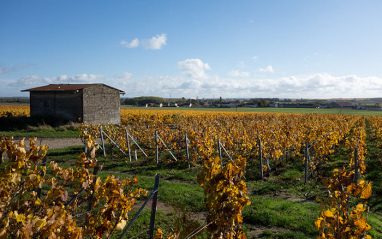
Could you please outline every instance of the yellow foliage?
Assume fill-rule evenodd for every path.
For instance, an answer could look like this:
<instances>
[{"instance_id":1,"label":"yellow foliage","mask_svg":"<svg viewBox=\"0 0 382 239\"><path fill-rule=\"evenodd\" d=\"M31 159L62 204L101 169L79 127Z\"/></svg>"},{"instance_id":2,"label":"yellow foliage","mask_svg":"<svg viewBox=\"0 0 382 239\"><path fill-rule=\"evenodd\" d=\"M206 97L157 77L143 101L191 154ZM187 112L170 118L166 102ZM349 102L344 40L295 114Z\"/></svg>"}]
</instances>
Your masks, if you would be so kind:
<instances>
[{"instance_id":1,"label":"yellow foliage","mask_svg":"<svg viewBox=\"0 0 382 239\"><path fill-rule=\"evenodd\" d=\"M101 238L111 232L116 224L116 229L121 229L125 226L128 215L137 198L148 193L141 188L131 189L138 182L137 178L122 180L110 175L104 182L97 178L92 173L97 162L96 158L89 158L85 155L80 155L74 168L63 169L56 163L51 161L48 167L52 170L52 175L46 175L46 167L39 164L47 152L47 146L37 146L37 139L30 139L30 149L26 150L23 142L13 142L12 137L8 138L3 137L0 142L1 146L1 153L6 153L9 157L8 162L0 170L0 214L1 221L0 238L82 238L86 237ZM98 212L93 210L87 213L85 223L79 227L74 217L81 214L77 210L79 201L85 202L91 197L92 208L99 208ZM42 187L48 187L48 192L42 192ZM71 196L68 191L69 186L74 192Z\"/></svg>"},{"instance_id":2,"label":"yellow foliage","mask_svg":"<svg viewBox=\"0 0 382 239\"><path fill-rule=\"evenodd\" d=\"M247 190L245 183L242 178L246 163L246 159L239 156L239 157L232 162L230 161L221 169L221 160L217 157L204 160L201 172L198 176L198 183L204 188L205 198L204 203L209 210L209 214L207 218L208 223L210 223L207 230L213 233L213 237L217 238L224 233L224 238L234 238L237 236L240 238L246 238L244 233L242 233L239 225L244 221L241 213L245 206L250 204L249 198L246 194Z\"/></svg>"},{"instance_id":3,"label":"yellow foliage","mask_svg":"<svg viewBox=\"0 0 382 239\"><path fill-rule=\"evenodd\" d=\"M372 238L367 235L367 231L371 229L371 227L367 222L364 216L367 210L364 204L358 204L352 209L349 204L352 197L359 197L363 199L369 198L371 194L371 183L366 183L363 179L358 183L353 183L354 177L354 171L348 171L344 169L340 170L336 168L332 177L326 180L326 185L328 188L328 196L326 200L322 198L322 210L318 219L316 220L315 225L319 232L320 238ZM325 209L325 204L329 208ZM332 195L334 191L334 198Z\"/></svg>"}]
</instances>

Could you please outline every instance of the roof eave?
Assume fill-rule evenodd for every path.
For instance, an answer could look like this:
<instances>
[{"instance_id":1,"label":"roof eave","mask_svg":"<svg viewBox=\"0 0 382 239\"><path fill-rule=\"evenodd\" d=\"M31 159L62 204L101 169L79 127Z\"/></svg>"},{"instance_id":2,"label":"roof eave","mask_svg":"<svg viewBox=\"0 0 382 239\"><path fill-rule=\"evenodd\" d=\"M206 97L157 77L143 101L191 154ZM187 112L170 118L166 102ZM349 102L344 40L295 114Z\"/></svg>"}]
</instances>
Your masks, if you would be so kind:
<instances>
[{"instance_id":1,"label":"roof eave","mask_svg":"<svg viewBox=\"0 0 382 239\"><path fill-rule=\"evenodd\" d=\"M29 92L27 91L32 92L71 92L80 91L78 90L38 90L29 89L25 90L21 90L21 92Z\"/></svg>"}]
</instances>

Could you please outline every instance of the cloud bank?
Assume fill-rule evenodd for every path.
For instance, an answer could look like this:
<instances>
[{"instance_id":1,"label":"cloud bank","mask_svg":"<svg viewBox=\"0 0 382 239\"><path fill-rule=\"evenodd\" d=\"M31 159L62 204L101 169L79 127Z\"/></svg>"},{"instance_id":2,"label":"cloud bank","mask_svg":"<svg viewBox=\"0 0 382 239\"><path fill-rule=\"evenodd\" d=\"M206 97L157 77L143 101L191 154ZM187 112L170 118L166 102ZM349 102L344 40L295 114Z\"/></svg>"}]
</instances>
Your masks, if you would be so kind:
<instances>
[{"instance_id":1,"label":"cloud bank","mask_svg":"<svg viewBox=\"0 0 382 239\"><path fill-rule=\"evenodd\" d=\"M8 86L13 87L19 87L23 88L28 87L36 87L48 84L78 84L97 83L101 83L105 81L105 79L103 75L86 74L78 74L80 75L71 76L65 75L61 75L57 77L48 78L37 75L27 76L20 78L15 81L8 83Z\"/></svg>"},{"instance_id":2,"label":"cloud bank","mask_svg":"<svg viewBox=\"0 0 382 239\"><path fill-rule=\"evenodd\" d=\"M21 95L19 90L55 83L104 83L122 90L126 92L126 97L146 96L177 97L188 97L210 98L214 97L233 98L258 98L262 97L293 98L359 98L382 97L382 78L373 76L367 77L362 77L355 75L336 76L326 73L321 73L306 75L295 75L279 77L259 76L255 74L252 76L250 72L234 70L229 72L225 76L210 74L206 72L211 70L210 64L204 62L200 59L187 59L178 63L179 74L174 75L150 76L137 77L130 72L124 72L118 75L110 76L98 75L94 74L62 75L55 77L45 77L38 75L25 76L18 79L0 79L0 83L3 87L0 90L0 95L5 96L12 96ZM268 66L261 72L273 72L272 66Z\"/></svg>"},{"instance_id":3,"label":"cloud bank","mask_svg":"<svg viewBox=\"0 0 382 239\"><path fill-rule=\"evenodd\" d=\"M198 79L206 78L207 76L205 72L206 70L210 70L211 69L209 65L207 63L203 63L200 59L186 59L188 60L178 62L178 66L179 68L182 72L184 74L192 77Z\"/></svg>"},{"instance_id":4,"label":"cloud bank","mask_svg":"<svg viewBox=\"0 0 382 239\"><path fill-rule=\"evenodd\" d=\"M188 79L190 78L165 76L158 79L129 79L133 82L140 82L135 89L124 89L128 97L129 93L136 95L134 96L153 94L164 97L168 97L170 93L175 97L190 97L209 98L221 96L225 98L236 98L240 97L244 98L268 97L289 98L353 98L376 97L381 97L382 93L382 79L377 77L359 77L355 75L341 76L334 76L325 73L302 76L295 76L275 78L234 78L230 77L224 78L217 76L210 76Z\"/></svg>"},{"instance_id":5,"label":"cloud bank","mask_svg":"<svg viewBox=\"0 0 382 239\"><path fill-rule=\"evenodd\" d=\"M237 77L241 78L250 77L250 73L248 72L240 72L236 70L232 71L231 71L229 75L233 77Z\"/></svg>"},{"instance_id":6,"label":"cloud bank","mask_svg":"<svg viewBox=\"0 0 382 239\"><path fill-rule=\"evenodd\" d=\"M187 60L179 63L182 71L185 75L173 76L146 77L140 78L135 77L132 73L126 72L120 75L107 77L101 75L87 74L83 74L72 76L64 75L48 78L37 75L27 76L14 80L1 79L0 82L3 86L0 92L1 96L9 96L20 95L20 90L49 84L70 83L104 83L122 90L126 92L126 97L146 96L151 95L166 97L172 96L173 97L190 97L209 98L222 96L224 98L248 98L267 97L290 98L354 98L381 97L382 93L382 79L378 77L360 77L355 75L339 76L335 76L325 73L300 76L294 76L275 78L259 78L249 77L231 76L237 74L230 74L226 77L214 76L209 76L205 74L204 70L209 68L208 64L197 61Z\"/></svg>"},{"instance_id":7,"label":"cloud bank","mask_svg":"<svg viewBox=\"0 0 382 239\"><path fill-rule=\"evenodd\" d=\"M274 71L273 67L270 65L269 65L265 68L260 68L259 71L262 72L266 72L273 73Z\"/></svg>"}]
</instances>

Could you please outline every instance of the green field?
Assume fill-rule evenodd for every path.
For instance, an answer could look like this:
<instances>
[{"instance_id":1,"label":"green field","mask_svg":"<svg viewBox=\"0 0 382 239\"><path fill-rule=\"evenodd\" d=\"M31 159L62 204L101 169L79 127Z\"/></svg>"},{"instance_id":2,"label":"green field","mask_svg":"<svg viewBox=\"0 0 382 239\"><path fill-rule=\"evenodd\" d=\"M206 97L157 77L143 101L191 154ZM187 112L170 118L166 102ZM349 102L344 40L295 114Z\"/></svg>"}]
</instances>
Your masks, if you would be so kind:
<instances>
[{"instance_id":1,"label":"green field","mask_svg":"<svg viewBox=\"0 0 382 239\"><path fill-rule=\"evenodd\" d=\"M6 103L4 102L0 104L0 105L4 105L17 106L30 106L30 104L28 103Z\"/></svg>"}]
</instances>

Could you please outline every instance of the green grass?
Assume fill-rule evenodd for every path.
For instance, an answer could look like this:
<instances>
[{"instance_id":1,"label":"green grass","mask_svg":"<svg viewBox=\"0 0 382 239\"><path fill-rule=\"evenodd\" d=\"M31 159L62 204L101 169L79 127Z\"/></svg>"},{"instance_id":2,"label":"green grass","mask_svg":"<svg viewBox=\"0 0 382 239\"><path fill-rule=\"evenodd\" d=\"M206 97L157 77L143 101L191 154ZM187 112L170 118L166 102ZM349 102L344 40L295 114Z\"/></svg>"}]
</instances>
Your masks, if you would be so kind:
<instances>
[{"instance_id":1,"label":"green grass","mask_svg":"<svg viewBox=\"0 0 382 239\"><path fill-rule=\"evenodd\" d=\"M150 222L151 210L149 207L148 209L144 209L132 226L126 233L124 238L148 238L148 234ZM176 220L180 220L179 216L174 210L168 211L162 211L159 209L156 214L155 221L155 225L154 236L157 232L156 228L161 228L161 229L165 235L172 233L175 229L176 225ZM206 231L201 231L203 232L199 233L197 238L204 239L208 238ZM191 230L192 232L194 228L198 228L201 224L198 222L193 222L193 227ZM190 230L188 232L181 234L179 238L186 238L186 236L190 235ZM118 238L122 233L122 231L114 234L111 238ZM130 218L134 217L137 210L135 210L130 214Z\"/></svg>"},{"instance_id":2,"label":"green grass","mask_svg":"<svg viewBox=\"0 0 382 239\"><path fill-rule=\"evenodd\" d=\"M368 234L372 236L372 238L381 238L382 234L382 217L381 215L373 214L369 214L369 215L367 219L368 222L372 227Z\"/></svg>"},{"instance_id":3,"label":"green grass","mask_svg":"<svg viewBox=\"0 0 382 239\"><path fill-rule=\"evenodd\" d=\"M294 232L290 231L286 232L282 232L276 233L268 230L264 230L263 233L257 236L251 237L249 238L253 238L272 239L305 239L308 237L304 234L299 232ZM315 238L317 237L312 237Z\"/></svg>"},{"instance_id":4,"label":"green grass","mask_svg":"<svg viewBox=\"0 0 382 239\"><path fill-rule=\"evenodd\" d=\"M367 136L367 147L368 159L366 162L367 172L365 180L373 182L372 187L372 197L369 203L371 210L380 213L381 216L382 214L382 170L381 172L382 166L382 159L381 154L382 150L382 146L379 146L379 142L375 139L375 136L369 133Z\"/></svg>"},{"instance_id":5,"label":"green grass","mask_svg":"<svg viewBox=\"0 0 382 239\"><path fill-rule=\"evenodd\" d=\"M278 227L287 229L302 233L309 237L316 237L318 233L314 225L314 222L319 214L319 205L315 203L305 202L294 202L271 197L254 196L250 195L251 205L245 208L243 215L244 221L247 223L269 227Z\"/></svg>"},{"instance_id":6,"label":"green grass","mask_svg":"<svg viewBox=\"0 0 382 239\"><path fill-rule=\"evenodd\" d=\"M48 161L54 161L58 163L60 163L60 165L67 166L67 167L74 166L77 159L79 155L83 152L84 148L85 147L79 146L66 147L68 148L49 150L47 153L47 157Z\"/></svg>"},{"instance_id":7,"label":"green grass","mask_svg":"<svg viewBox=\"0 0 382 239\"><path fill-rule=\"evenodd\" d=\"M26 130L6 131L0 131L0 135L3 135L7 137L11 136L18 137L26 137L35 138L33 137L42 138L65 138L78 137L79 135L79 131L77 130L68 130L52 129L49 129L45 130L40 130L34 131Z\"/></svg>"},{"instance_id":8,"label":"green grass","mask_svg":"<svg viewBox=\"0 0 382 239\"><path fill-rule=\"evenodd\" d=\"M195 184L176 182L160 179L159 188L159 194L158 199L165 203L176 207L186 211L193 212L198 212L205 211L203 200L203 189L199 185ZM142 176L138 175L137 177L139 181L138 187L143 188L149 191L149 194L154 188L154 177ZM131 178L132 175L120 173L112 173L112 174L121 178ZM98 174L102 179L106 178L110 173L103 171Z\"/></svg>"}]
</instances>

